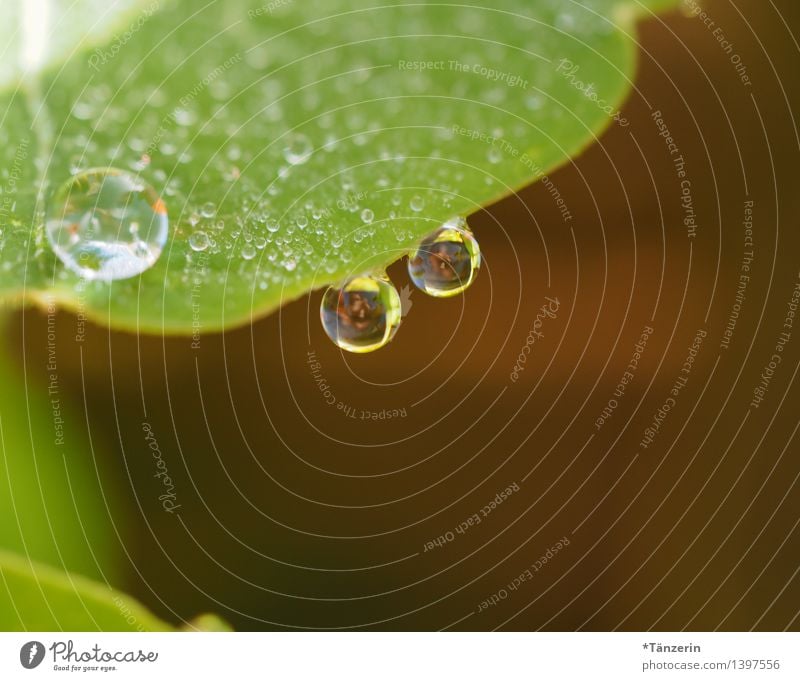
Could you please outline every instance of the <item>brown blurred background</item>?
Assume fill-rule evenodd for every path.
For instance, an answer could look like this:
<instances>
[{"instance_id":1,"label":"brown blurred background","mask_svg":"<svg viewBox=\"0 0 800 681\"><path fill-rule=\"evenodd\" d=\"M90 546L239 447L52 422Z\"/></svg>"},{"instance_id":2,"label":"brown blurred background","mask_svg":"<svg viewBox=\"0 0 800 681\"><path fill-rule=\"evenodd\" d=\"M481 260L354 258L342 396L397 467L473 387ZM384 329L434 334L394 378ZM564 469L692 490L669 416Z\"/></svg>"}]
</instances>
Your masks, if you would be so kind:
<instances>
[{"instance_id":1,"label":"brown blurred background","mask_svg":"<svg viewBox=\"0 0 800 681\"><path fill-rule=\"evenodd\" d=\"M412 292L412 310L391 346L369 356L344 356L325 338L318 321L319 291L248 328L203 338L199 351L186 339L139 338L91 326L84 346L60 347L61 380L74 403L85 409L106 490L117 498L128 590L170 621L214 610L240 629L304 628L453 629L800 629L798 370L800 326L794 330L760 406L749 406L781 332L800 269L799 188L800 140L794 115L800 110L800 5L794 0L711 0L704 4L747 70L748 86L709 28L677 12L644 24L637 87L623 112L632 126L611 128L594 147L552 176L575 218L566 225L544 187L536 185L469 219L484 252L484 269L468 294L445 302ZM163 513L141 422L151 423L176 486L180 515ZM684 158L697 224L696 236L689 239L674 161L650 114L659 109ZM734 304L745 245L744 202L753 201L754 261L729 349L720 346ZM648 449L639 444L667 398L700 329L707 334L684 386ZM559 298L558 316L547 320L517 383L509 377L545 296ZM638 368L609 420L596 427L647 325L653 330ZM31 310L23 315L27 362L38 368L44 361L45 318ZM513 483L517 490L463 534L453 531ZM569 541L515 589L507 586L564 537ZM329 405L316 384L307 353L315 353L317 371L343 409ZM399 410L392 420L351 418L353 412ZM75 319L61 314L62 338L72 335ZM399 285L408 282L402 263L391 271ZM426 551L425 546L450 531L454 538Z\"/></svg>"}]
</instances>

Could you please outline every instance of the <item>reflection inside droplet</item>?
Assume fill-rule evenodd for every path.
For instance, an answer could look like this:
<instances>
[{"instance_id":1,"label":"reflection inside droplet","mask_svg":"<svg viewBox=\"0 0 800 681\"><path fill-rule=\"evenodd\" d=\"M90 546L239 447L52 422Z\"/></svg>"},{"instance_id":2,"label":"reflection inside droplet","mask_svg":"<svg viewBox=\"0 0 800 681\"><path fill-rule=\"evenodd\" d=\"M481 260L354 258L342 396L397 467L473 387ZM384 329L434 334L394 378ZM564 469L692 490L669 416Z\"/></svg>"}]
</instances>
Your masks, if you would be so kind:
<instances>
[{"instance_id":1,"label":"reflection inside droplet","mask_svg":"<svg viewBox=\"0 0 800 681\"><path fill-rule=\"evenodd\" d=\"M462 292L472 284L480 267L481 255L477 241L467 227L463 218L457 218L449 221L423 240L408 260L408 271L413 282L418 288L435 297L450 297Z\"/></svg>"},{"instance_id":2,"label":"reflection inside droplet","mask_svg":"<svg viewBox=\"0 0 800 681\"><path fill-rule=\"evenodd\" d=\"M331 340L342 349L356 353L367 353L383 347L394 337L401 320L401 306L399 294L388 278L384 276L359 276L350 279L340 288L330 287L323 296L320 310L323 328Z\"/></svg>"}]
</instances>

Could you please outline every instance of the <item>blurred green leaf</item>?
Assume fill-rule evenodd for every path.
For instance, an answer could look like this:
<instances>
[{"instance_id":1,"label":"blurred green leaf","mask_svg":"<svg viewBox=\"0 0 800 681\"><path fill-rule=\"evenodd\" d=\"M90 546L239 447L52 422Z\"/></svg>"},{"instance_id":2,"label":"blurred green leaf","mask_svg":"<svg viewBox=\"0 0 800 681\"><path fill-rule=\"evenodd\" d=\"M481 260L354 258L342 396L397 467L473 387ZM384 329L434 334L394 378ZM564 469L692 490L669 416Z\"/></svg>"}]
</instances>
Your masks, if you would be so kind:
<instances>
[{"instance_id":1,"label":"blurred green leaf","mask_svg":"<svg viewBox=\"0 0 800 681\"><path fill-rule=\"evenodd\" d=\"M146 14L155 12L161 3L157 0L71 0L3 0L3 21L0 26L0 87L17 84L49 64L56 64L74 53L105 42L129 21L134 20L136 11Z\"/></svg>"},{"instance_id":2,"label":"blurred green leaf","mask_svg":"<svg viewBox=\"0 0 800 681\"><path fill-rule=\"evenodd\" d=\"M3 347L0 353L0 518L0 549L8 549L42 562L89 576L112 580L117 578L119 545L110 519L114 501L107 484L101 486L82 416L68 401L58 380L49 382L53 371L42 365L26 365L25 354L18 349L12 353L19 359L12 363L9 348ZM3 338L9 339L11 327L0 322Z\"/></svg>"},{"instance_id":3,"label":"blurred green leaf","mask_svg":"<svg viewBox=\"0 0 800 681\"><path fill-rule=\"evenodd\" d=\"M217 616L212 614L203 614L193 619L180 629L184 631L213 632L228 632L232 631L231 626L224 620Z\"/></svg>"},{"instance_id":4,"label":"blurred green leaf","mask_svg":"<svg viewBox=\"0 0 800 681\"><path fill-rule=\"evenodd\" d=\"M0 631L170 631L172 627L149 612L137 601L104 585L73 574L60 572L48 566L29 561L0 549Z\"/></svg>"},{"instance_id":5,"label":"blurred green leaf","mask_svg":"<svg viewBox=\"0 0 800 681\"><path fill-rule=\"evenodd\" d=\"M536 180L577 154L613 121L630 89L636 63L635 20L651 11L677 5L677 0L503 0L484 7L430 3L392 4L352 0L313 2L229 0L201 4L177 0L146 17L131 18L128 30L44 73L40 90L44 99L25 102L11 92L1 99L0 162L4 162L6 208L0 212L0 298L36 303L49 290L61 304L114 327L187 334L239 325L311 290L400 259L424 235L455 214L468 214ZM161 193L168 206L172 238L155 268L132 280L85 285L55 262L43 238L41 204L36 202L36 157L50 192L80 168L111 166L138 172ZM191 250L188 237L202 230L212 243L203 253ZM569 222L569 202L558 204Z\"/></svg>"}]
</instances>

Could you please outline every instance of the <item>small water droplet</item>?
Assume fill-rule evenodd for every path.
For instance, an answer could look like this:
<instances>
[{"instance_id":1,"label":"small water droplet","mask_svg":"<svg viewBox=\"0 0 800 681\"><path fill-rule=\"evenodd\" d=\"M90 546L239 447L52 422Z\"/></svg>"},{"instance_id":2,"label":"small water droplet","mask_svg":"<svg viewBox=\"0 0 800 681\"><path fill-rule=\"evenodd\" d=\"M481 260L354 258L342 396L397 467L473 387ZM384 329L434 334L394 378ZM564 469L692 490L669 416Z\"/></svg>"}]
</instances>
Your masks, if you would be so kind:
<instances>
[{"instance_id":1,"label":"small water droplet","mask_svg":"<svg viewBox=\"0 0 800 681\"><path fill-rule=\"evenodd\" d=\"M363 222L369 224L374 220L374 212L370 209L365 209L361 212L360 216Z\"/></svg>"},{"instance_id":2,"label":"small water droplet","mask_svg":"<svg viewBox=\"0 0 800 681\"><path fill-rule=\"evenodd\" d=\"M500 149L491 145L487 153L487 157L490 163L494 164L498 163L503 159L503 155Z\"/></svg>"},{"instance_id":3,"label":"small water droplet","mask_svg":"<svg viewBox=\"0 0 800 681\"><path fill-rule=\"evenodd\" d=\"M209 245L209 237L204 231L198 231L192 233L189 237L188 242L192 250L200 252L206 250Z\"/></svg>"},{"instance_id":4,"label":"small water droplet","mask_svg":"<svg viewBox=\"0 0 800 681\"><path fill-rule=\"evenodd\" d=\"M196 117L193 113L185 109L177 108L171 112L171 117L179 126L188 127L195 123Z\"/></svg>"},{"instance_id":5,"label":"small water droplet","mask_svg":"<svg viewBox=\"0 0 800 681\"><path fill-rule=\"evenodd\" d=\"M283 152L284 157L286 161L293 165L299 165L305 163L311 156L313 149L312 143L306 135L299 133L292 133L286 137L286 145Z\"/></svg>"},{"instance_id":6,"label":"small water droplet","mask_svg":"<svg viewBox=\"0 0 800 681\"><path fill-rule=\"evenodd\" d=\"M247 243L242 246L241 253L242 257L246 260L251 260L256 256L257 250L255 246L251 243Z\"/></svg>"},{"instance_id":7,"label":"small water droplet","mask_svg":"<svg viewBox=\"0 0 800 681\"><path fill-rule=\"evenodd\" d=\"M422 211L424 207L425 203L423 197L416 195L411 198L410 203L410 207L412 211L418 212Z\"/></svg>"},{"instance_id":8,"label":"small water droplet","mask_svg":"<svg viewBox=\"0 0 800 681\"><path fill-rule=\"evenodd\" d=\"M90 169L75 175L57 190L47 211L46 230L47 238L57 256L70 270L87 279L108 281L133 277L150 268L158 260L168 235L168 219L166 206L154 189L132 173L112 168Z\"/></svg>"},{"instance_id":9,"label":"small water droplet","mask_svg":"<svg viewBox=\"0 0 800 681\"><path fill-rule=\"evenodd\" d=\"M84 161L83 156L76 154L69 159L69 171L72 175L76 174L82 170Z\"/></svg>"},{"instance_id":10,"label":"small water droplet","mask_svg":"<svg viewBox=\"0 0 800 681\"><path fill-rule=\"evenodd\" d=\"M200 210L200 213L203 217L210 218L214 217L216 214L216 205L212 202L207 202L203 204Z\"/></svg>"},{"instance_id":11,"label":"small water droplet","mask_svg":"<svg viewBox=\"0 0 800 681\"><path fill-rule=\"evenodd\" d=\"M393 337L401 323L401 301L396 288L386 276L359 276L350 279L340 288L330 287L323 296L320 311L323 328L330 339L339 347L349 352L360 353L372 352L386 345Z\"/></svg>"},{"instance_id":12,"label":"small water droplet","mask_svg":"<svg viewBox=\"0 0 800 681\"><path fill-rule=\"evenodd\" d=\"M481 263L481 256L478 244L462 218L456 218L449 221L422 241L415 252L410 255L408 261L408 270L413 283L421 290L435 297L449 297L460 293L469 287L475 279Z\"/></svg>"},{"instance_id":13,"label":"small water droplet","mask_svg":"<svg viewBox=\"0 0 800 681\"><path fill-rule=\"evenodd\" d=\"M535 93L530 95L525 99L526 106L530 109L535 111L539 110L543 107L544 103L544 98L539 94Z\"/></svg>"},{"instance_id":14,"label":"small water droplet","mask_svg":"<svg viewBox=\"0 0 800 681\"><path fill-rule=\"evenodd\" d=\"M556 27L566 32L567 32L575 28L576 24L576 19L574 15L566 12L559 14L556 18L555 23Z\"/></svg>"},{"instance_id":15,"label":"small water droplet","mask_svg":"<svg viewBox=\"0 0 800 681\"><path fill-rule=\"evenodd\" d=\"M73 107L71 112L74 117L80 120L90 120L96 116L95 108L89 102L76 102Z\"/></svg>"}]
</instances>

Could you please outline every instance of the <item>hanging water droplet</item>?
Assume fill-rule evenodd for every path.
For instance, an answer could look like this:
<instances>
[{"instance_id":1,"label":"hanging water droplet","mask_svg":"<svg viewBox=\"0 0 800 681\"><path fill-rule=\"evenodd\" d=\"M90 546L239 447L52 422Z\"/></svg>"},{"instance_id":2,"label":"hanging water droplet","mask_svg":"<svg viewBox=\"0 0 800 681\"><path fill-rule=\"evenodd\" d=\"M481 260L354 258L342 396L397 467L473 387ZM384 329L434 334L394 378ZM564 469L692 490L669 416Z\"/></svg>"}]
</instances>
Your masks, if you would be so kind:
<instances>
[{"instance_id":1,"label":"hanging water droplet","mask_svg":"<svg viewBox=\"0 0 800 681\"><path fill-rule=\"evenodd\" d=\"M476 277L481 261L480 249L477 242L462 218L456 218L449 221L422 241L415 252L410 255L408 261L408 269L411 279L418 288L434 297L449 297L457 294L469 287Z\"/></svg>"},{"instance_id":2,"label":"hanging water droplet","mask_svg":"<svg viewBox=\"0 0 800 681\"><path fill-rule=\"evenodd\" d=\"M306 135L299 133L292 133L286 137L286 144L283 154L286 161L293 165L297 165L305 163L312 154L313 148L311 141Z\"/></svg>"},{"instance_id":3,"label":"hanging water droplet","mask_svg":"<svg viewBox=\"0 0 800 681\"><path fill-rule=\"evenodd\" d=\"M188 242L191 249L198 252L205 251L209 245L209 237L204 231L198 231L192 233L189 237Z\"/></svg>"},{"instance_id":4,"label":"hanging water droplet","mask_svg":"<svg viewBox=\"0 0 800 681\"><path fill-rule=\"evenodd\" d=\"M419 212L423 210L425 203L423 198L418 195L414 195L411 199L409 204L411 209L416 212Z\"/></svg>"},{"instance_id":5,"label":"hanging water droplet","mask_svg":"<svg viewBox=\"0 0 800 681\"><path fill-rule=\"evenodd\" d=\"M168 219L166 206L152 187L132 173L112 168L89 169L75 175L57 190L48 209L46 224L47 238L57 256L69 269L85 278L108 281L132 277L150 268L160 256L168 235Z\"/></svg>"},{"instance_id":6,"label":"hanging water droplet","mask_svg":"<svg viewBox=\"0 0 800 681\"><path fill-rule=\"evenodd\" d=\"M397 290L386 275L380 276L360 276L349 279L341 288L330 287L323 296L320 311L323 328L330 339L339 347L350 352L363 353L374 351L386 345L393 337L401 323L401 302Z\"/></svg>"},{"instance_id":7,"label":"hanging water droplet","mask_svg":"<svg viewBox=\"0 0 800 681\"><path fill-rule=\"evenodd\" d=\"M200 210L200 213L203 217L210 218L214 217L216 214L216 205L212 202L207 202L203 204Z\"/></svg>"},{"instance_id":8,"label":"hanging water droplet","mask_svg":"<svg viewBox=\"0 0 800 681\"><path fill-rule=\"evenodd\" d=\"M363 222L369 224L374 220L374 212L370 209L366 208L361 212L360 216Z\"/></svg>"},{"instance_id":9,"label":"hanging water droplet","mask_svg":"<svg viewBox=\"0 0 800 681\"><path fill-rule=\"evenodd\" d=\"M256 256L257 250L255 246L251 243L246 243L242 246L241 253L242 257L246 260L252 260Z\"/></svg>"}]
</instances>

